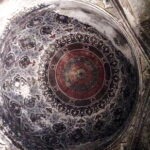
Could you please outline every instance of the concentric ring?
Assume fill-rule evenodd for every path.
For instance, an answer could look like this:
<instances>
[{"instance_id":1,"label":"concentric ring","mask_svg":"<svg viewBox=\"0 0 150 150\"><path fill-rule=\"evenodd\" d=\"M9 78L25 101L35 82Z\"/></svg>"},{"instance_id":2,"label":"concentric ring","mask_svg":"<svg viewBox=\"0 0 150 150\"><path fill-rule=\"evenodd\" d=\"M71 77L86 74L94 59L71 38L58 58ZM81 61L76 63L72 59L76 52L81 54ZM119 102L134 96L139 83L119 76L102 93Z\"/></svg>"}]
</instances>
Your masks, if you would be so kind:
<instances>
[{"instance_id":1,"label":"concentric ring","mask_svg":"<svg viewBox=\"0 0 150 150\"><path fill-rule=\"evenodd\" d=\"M104 80L104 69L103 65L98 57L93 53L87 50L83 50L75 49L77 50L72 50L62 56L56 66L55 78L59 88L65 95L74 99L88 99L97 94L98 91L102 89ZM51 75L52 75L50 70L49 74L49 78L53 78L54 79Z\"/></svg>"}]
</instances>

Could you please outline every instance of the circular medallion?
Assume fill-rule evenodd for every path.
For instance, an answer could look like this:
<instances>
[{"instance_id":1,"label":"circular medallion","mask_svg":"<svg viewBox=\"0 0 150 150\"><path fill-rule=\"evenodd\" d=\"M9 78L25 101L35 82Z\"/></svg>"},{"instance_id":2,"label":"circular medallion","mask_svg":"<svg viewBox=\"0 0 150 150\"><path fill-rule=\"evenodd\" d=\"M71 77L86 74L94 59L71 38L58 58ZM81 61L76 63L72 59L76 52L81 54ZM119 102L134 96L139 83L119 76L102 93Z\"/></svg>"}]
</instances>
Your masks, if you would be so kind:
<instances>
[{"instance_id":1,"label":"circular medallion","mask_svg":"<svg viewBox=\"0 0 150 150\"><path fill-rule=\"evenodd\" d=\"M77 33L73 34L70 34L59 39L50 44L48 48L43 55L41 60L42 60L39 70L40 73L39 76L40 81L42 90L44 95L46 94L48 99L52 101L54 107L63 112L67 114L70 113L74 116L81 115L81 116L90 115L95 112L99 111L99 109L95 109L95 104L100 108L104 108L106 105L106 101L110 102L117 92L117 88L113 88L110 86L116 86L119 82L119 78L121 78L118 67L119 67L119 60L115 56L114 51L106 44L104 44L103 39L98 39L98 37L93 35L93 36L81 33ZM42 84L47 80L46 84ZM44 69L46 65L46 70ZM109 95L106 93L109 92Z\"/></svg>"},{"instance_id":2,"label":"circular medallion","mask_svg":"<svg viewBox=\"0 0 150 150\"><path fill-rule=\"evenodd\" d=\"M65 54L62 57L58 63L56 67L56 81L60 90L67 96L72 98L75 99L88 99L96 95L99 90L101 90L103 82L104 82L104 70L103 65L98 57L93 53L86 50L72 50L72 51Z\"/></svg>"}]
</instances>

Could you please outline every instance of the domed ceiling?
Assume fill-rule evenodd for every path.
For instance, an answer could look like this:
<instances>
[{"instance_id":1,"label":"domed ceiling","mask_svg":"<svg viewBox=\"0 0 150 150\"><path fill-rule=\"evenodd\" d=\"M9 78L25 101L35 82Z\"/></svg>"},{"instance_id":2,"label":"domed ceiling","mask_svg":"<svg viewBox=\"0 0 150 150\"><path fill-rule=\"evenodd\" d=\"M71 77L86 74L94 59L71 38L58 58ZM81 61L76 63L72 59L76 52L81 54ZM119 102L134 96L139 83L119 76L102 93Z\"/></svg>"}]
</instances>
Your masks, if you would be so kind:
<instances>
[{"instance_id":1,"label":"domed ceiling","mask_svg":"<svg viewBox=\"0 0 150 150\"><path fill-rule=\"evenodd\" d=\"M2 99L0 108L3 125L5 132L15 145L20 149L35 150L51 150L62 149L66 150L81 149L104 149L112 144L125 132L136 106L139 86L138 81L138 71L134 54L128 42L123 30L118 23L114 21L112 17L104 11L82 3L72 2L68 2L58 7L57 1L54 5L42 6L26 13L23 13L12 19L1 46L1 63L2 67L0 80Z\"/></svg>"}]
</instances>

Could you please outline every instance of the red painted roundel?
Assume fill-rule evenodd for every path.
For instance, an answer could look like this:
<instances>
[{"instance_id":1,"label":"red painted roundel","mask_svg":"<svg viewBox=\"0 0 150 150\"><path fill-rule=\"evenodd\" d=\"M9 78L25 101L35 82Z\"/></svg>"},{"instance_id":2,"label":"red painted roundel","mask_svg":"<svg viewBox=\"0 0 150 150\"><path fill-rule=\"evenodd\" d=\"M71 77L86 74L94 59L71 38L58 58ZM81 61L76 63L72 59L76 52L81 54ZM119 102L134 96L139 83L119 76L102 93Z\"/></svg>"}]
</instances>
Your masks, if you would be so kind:
<instances>
[{"instance_id":1,"label":"red painted roundel","mask_svg":"<svg viewBox=\"0 0 150 150\"><path fill-rule=\"evenodd\" d=\"M59 88L65 95L74 99L87 99L97 94L97 92L101 90L103 85L104 79L104 70L103 65L101 61L93 52L87 50L81 49L83 50L79 49L78 50L74 50L67 52L63 55L62 56L56 66L55 78Z\"/></svg>"}]
</instances>

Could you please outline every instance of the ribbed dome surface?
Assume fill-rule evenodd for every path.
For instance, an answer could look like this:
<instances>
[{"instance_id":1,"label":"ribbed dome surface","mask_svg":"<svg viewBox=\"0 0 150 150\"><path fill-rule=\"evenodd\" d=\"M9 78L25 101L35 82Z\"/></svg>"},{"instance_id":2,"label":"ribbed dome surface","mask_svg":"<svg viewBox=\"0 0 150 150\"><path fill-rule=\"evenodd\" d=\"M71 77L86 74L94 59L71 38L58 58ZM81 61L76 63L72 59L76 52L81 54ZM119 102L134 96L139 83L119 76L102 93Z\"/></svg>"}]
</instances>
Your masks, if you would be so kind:
<instances>
[{"instance_id":1,"label":"ribbed dome surface","mask_svg":"<svg viewBox=\"0 0 150 150\"><path fill-rule=\"evenodd\" d=\"M1 45L1 63L3 67L1 75L1 84L3 102L1 105L1 113L3 118L3 122L6 132L12 140L18 146L29 150L74 149L87 149L88 146L93 147L93 150L97 148L102 149L113 142L124 130L132 113L133 107L136 103L136 99L138 90L138 78L136 64L131 50L126 38L122 35L120 30L115 23L107 19L107 15L103 12L96 18L94 15L98 15L94 12L90 12L91 8L80 9L85 14L84 21L77 17L64 15L59 12L52 10L48 5L17 17L11 22L9 30L5 37L4 41ZM93 18L90 23L89 17ZM108 35L107 31L112 32ZM93 20L97 19L97 23Z\"/></svg>"}]
</instances>

